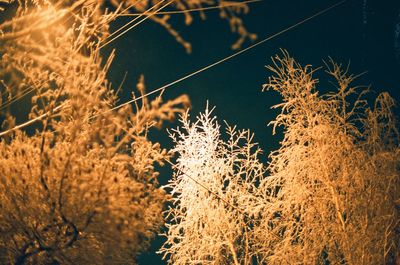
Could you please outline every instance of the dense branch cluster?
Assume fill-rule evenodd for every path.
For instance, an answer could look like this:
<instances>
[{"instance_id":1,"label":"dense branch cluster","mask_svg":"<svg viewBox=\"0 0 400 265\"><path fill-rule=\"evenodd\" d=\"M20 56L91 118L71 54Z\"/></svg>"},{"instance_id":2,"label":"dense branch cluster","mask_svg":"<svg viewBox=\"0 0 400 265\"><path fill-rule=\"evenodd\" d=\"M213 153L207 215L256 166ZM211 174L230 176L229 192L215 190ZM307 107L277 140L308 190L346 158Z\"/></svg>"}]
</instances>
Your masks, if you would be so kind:
<instances>
[{"instance_id":1,"label":"dense branch cluster","mask_svg":"<svg viewBox=\"0 0 400 265\"><path fill-rule=\"evenodd\" d=\"M277 57L273 66L269 67L274 73L265 88L280 92L284 102L277 106L283 110L271 124L284 127L284 137L280 149L272 153L269 166L270 176L259 186L264 189L276 187L276 191L267 197L271 202L263 209L261 226L256 230L256 237L260 240L259 250L268 264L293 264L297 263L312 264L318 263L343 264L390 264L394 262L394 255L399 252L399 213L398 203L400 191L399 153L399 135L392 109L395 101L386 93L378 94L372 109L363 97L366 91L357 92L357 87L352 86L353 77L342 70L340 66L334 63L327 71L337 82L337 90L331 93L320 95L316 89L316 79L312 77L313 71L310 66L301 67L286 52L282 58Z\"/></svg>"},{"instance_id":2,"label":"dense branch cluster","mask_svg":"<svg viewBox=\"0 0 400 265\"><path fill-rule=\"evenodd\" d=\"M12 20L3 22L1 26L1 58L2 112L9 116L6 129L11 129L0 142L0 264L115 264L123 262L133 263L138 253L144 249L162 223L162 212L165 193L158 185L155 165L162 163L168 152L147 138L147 130L153 126L161 126L164 121L173 119L177 113L182 113L188 103L187 97L183 96L165 103L160 98L150 101L146 98L143 77L137 87L142 99L134 108L127 106L113 111L117 97L106 78L114 54L103 63L98 46L108 34L108 24L115 17L114 13L103 13L97 1L79 1L69 4L64 1L51 4L47 1L35 1L28 3L18 2ZM12 103L23 97L31 99L30 119L38 120L35 132L29 135L14 127Z\"/></svg>"},{"instance_id":3,"label":"dense branch cluster","mask_svg":"<svg viewBox=\"0 0 400 265\"><path fill-rule=\"evenodd\" d=\"M284 51L284 57L275 57L273 66L268 67L273 73L265 87L281 94L283 102L275 107L283 110L271 124L275 127L282 126L284 136L279 149L272 153L266 170L257 158L258 150L251 151L253 145L248 141L241 142L236 139L247 139L244 135L229 128L230 139L227 143L220 139L219 126L207 111L192 124L187 121L187 115L182 118L183 133L177 129L175 150L178 155L175 177L171 182L173 207L167 211L167 242L161 250L173 264L384 264L393 264L399 252L400 203L399 132L393 112L394 100L386 93L379 94L371 108L365 98L366 90L352 86L353 77L333 62L326 72L337 81L337 91L320 95L316 89L317 79L312 76L316 72L310 66L302 67Z\"/></svg>"},{"instance_id":4,"label":"dense branch cluster","mask_svg":"<svg viewBox=\"0 0 400 265\"><path fill-rule=\"evenodd\" d=\"M160 252L171 256L169 262L175 264L251 264L250 234L251 222L248 211L255 202L254 192L257 188L257 183L263 178L265 171L264 165L258 160L260 149L252 141L253 135L248 131L239 131L231 127L227 129L228 140L224 141L220 139L219 125L208 110L200 115L195 123L189 123L187 114L182 117L182 130L176 130L172 136L177 146L172 150L179 154L176 167L176 172L168 187L172 189L171 193L174 197L172 201L173 205L167 212L167 240Z\"/></svg>"}]
</instances>

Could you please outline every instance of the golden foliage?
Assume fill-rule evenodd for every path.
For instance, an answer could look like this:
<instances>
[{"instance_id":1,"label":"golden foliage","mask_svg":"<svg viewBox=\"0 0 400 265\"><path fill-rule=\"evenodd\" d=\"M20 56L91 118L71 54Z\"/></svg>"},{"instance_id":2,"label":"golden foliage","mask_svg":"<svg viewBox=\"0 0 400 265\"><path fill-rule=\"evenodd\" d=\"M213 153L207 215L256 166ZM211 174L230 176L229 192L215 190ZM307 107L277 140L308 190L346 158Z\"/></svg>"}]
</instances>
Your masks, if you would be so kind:
<instances>
[{"instance_id":1,"label":"golden foliage","mask_svg":"<svg viewBox=\"0 0 400 265\"><path fill-rule=\"evenodd\" d=\"M360 93L351 84L354 77L343 71L340 66L334 63L326 71L337 81L337 91L320 95L316 89L317 80L311 75L315 72L310 66L302 67L285 52L283 57L275 57L273 66L268 67L273 73L265 87L278 92L282 95L283 103L276 106L283 110L271 124L284 127L284 137L280 149L272 153L269 166L270 176L261 183L260 189L273 191L264 200L268 202L261 212L261 223L255 230L258 252L267 264L352 264L388 264L394 262L394 256L399 250L399 209L395 207L400 193L399 150L399 136L395 119L391 109L394 105L393 99L386 93L379 94L372 109L364 98L365 90Z\"/></svg>"},{"instance_id":2,"label":"golden foliage","mask_svg":"<svg viewBox=\"0 0 400 265\"><path fill-rule=\"evenodd\" d=\"M18 129L12 131L0 140L0 264L105 264L134 263L136 255L145 248L162 223L162 211L166 193L158 185L155 164L161 164L168 154L160 145L147 139L148 129L153 126L161 126L164 121L170 120L187 107L188 97L182 96L164 104L160 98L150 101L145 97L144 80L139 85L142 102L133 109L129 106L114 110L117 97L106 78L113 54L103 64L98 45L108 35L108 24L115 14L103 14L97 1L79 1L69 5L65 2L51 3L36 1L28 7L19 6L13 19L2 24L1 77L4 90L2 107L9 109L7 104L27 93L32 93L32 105L29 117L41 121L34 134L29 135Z\"/></svg>"},{"instance_id":3,"label":"golden foliage","mask_svg":"<svg viewBox=\"0 0 400 265\"><path fill-rule=\"evenodd\" d=\"M264 88L276 91L282 96L283 102L274 107L282 110L272 123L273 127L282 126L284 136L279 149L271 153L267 171L257 158L260 149L255 149L248 132L237 132L233 129L228 129L229 141L220 140L219 126L208 110L193 123L189 122L187 116L182 117L182 130L178 130L172 135L176 144L174 150L178 155L174 178L167 187L172 188L172 206L167 212L167 239L161 251L171 264L393 264L399 252L400 211L399 132L393 112L394 100L386 93L378 94L373 107L369 107L365 94L369 91L352 85L353 77L342 70L341 66L332 62L326 72L337 81L337 91L321 95L316 89L317 79L312 75L316 72L309 65L303 67L285 52L283 57L275 57L272 66L267 67L274 73Z\"/></svg>"}]
</instances>

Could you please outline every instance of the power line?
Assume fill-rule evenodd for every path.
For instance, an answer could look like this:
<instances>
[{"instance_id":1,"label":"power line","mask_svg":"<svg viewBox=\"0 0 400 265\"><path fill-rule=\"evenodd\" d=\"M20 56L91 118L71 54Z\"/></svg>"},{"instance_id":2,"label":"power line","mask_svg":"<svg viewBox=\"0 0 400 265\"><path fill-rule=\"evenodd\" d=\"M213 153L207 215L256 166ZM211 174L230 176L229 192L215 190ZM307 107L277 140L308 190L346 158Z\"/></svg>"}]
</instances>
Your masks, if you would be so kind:
<instances>
[{"instance_id":1,"label":"power line","mask_svg":"<svg viewBox=\"0 0 400 265\"><path fill-rule=\"evenodd\" d=\"M338 6L346 2L348 0L343 0L310 16L292 25L257 42L233 54L223 58L215 62L182 77L172 82L151 91L145 94L140 96L121 104L114 107L102 113L97 114L91 117L95 117L107 112L115 110L146 97L148 96L166 89L189 78L207 70L222 63L231 59L272 39L294 28L299 26L316 17L321 15Z\"/></svg>"},{"instance_id":2,"label":"power line","mask_svg":"<svg viewBox=\"0 0 400 265\"><path fill-rule=\"evenodd\" d=\"M137 101L146 97L164 90L174 85L209 69L231 59L260 45L276 37L281 35L286 32L303 24L333 9L346 2L348 0L343 0L322 10L292 25L263 39L233 54L223 58L215 62L182 77L172 82L160 87L140 96L121 104L103 112L93 115L89 119L97 117L101 115L120 108ZM0 137L5 135L16 130L24 127L47 116L48 112L38 117L33 120L31 120L7 130L0 133ZM61 110L61 105L56 108Z\"/></svg>"}]
</instances>

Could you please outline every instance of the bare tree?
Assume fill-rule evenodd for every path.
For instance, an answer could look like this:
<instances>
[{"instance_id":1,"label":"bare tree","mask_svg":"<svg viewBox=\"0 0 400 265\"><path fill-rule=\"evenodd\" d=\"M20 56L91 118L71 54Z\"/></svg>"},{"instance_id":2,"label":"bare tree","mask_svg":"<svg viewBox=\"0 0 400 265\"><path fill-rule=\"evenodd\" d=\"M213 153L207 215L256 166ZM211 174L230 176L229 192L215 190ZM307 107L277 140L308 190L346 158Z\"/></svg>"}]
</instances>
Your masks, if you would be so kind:
<instances>
[{"instance_id":1,"label":"bare tree","mask_svg":"<svg viewBox=\"0 0 400 265\"><path fill-rule=\"evenodd\" d=\"M97 1L78 1L71 4L66 1L51 2L47 1L15 1L16 10L12 19L1 24L1 58L2 112L9 115L6 131L2 132L0 146L0 264L99 264L134 263L136 255L145 248L162 223L162 212L165 193L158 185L155 164L161 164L168 155L159 145L147 139L147 132L150 127L162 125L163 121L172 119L187 107L188 101L186 95L165 103L159 97L151 102L146 98L143 77L138 84L141 101L133 108L126 106L116 111L117 94L112 89L106 77L113 55L103 62L98 47L108 34L108 25L117 13L103 13ZM14 125L11 104L30 94L32 102L29 118L39 123L34 134L27 134L19 127Z\"/></svg>"},{"instance_id":2,"label":"bare tree","mask_svg":"<svg viewBox=\"0 0 400 265\"><path fill-rule=\"evenodd\" d=\"M177 130L171 135L177 146L172 150L178 154L175 175L168 186L173 196L171 200L173 205L167 212L167 240L160 252L164 254L164 258L169 257L168 262L174 264L251 264L253 259L251 232L252 220L248 211L256 203L254 193L257 188L257 183L263 179L265 171L264 165L258 160L260 149L252 141L253 135L248 131L238 131L233 127L227 127L228 141L221 140L220 129L215 117L211 117L211 112L207 108L205 113L198 116L196 121L192 124L188 119L188 115L181 117L182 128Z\"/></svg>"},{"instance_id":3,"label":"bare tree","mask_svg":"<svg viewBox=\"0 0 400 265\"><path fill-rule=\"evenodd\" d=\"M274 127L281 125L284 129L284 138L279 149L271 154L271 162L269 166L270 176L261 183L260 189L274 191L265 196L265 207L259 212L262 216L260 224L254 231L258 249L267 264L366 264L394 264L394 256L399 250L399 208L395 204L399 202L400 188L399 159L399 137L397 125L392 110L394 100L386 93L379 94L371 108L363 96L368 90L352 86L353 76L342 70L340 65L332 63L326 72L337 81L337 91L320 95L316 89L317 79L313 77L315 71L309 66L302 67L284 51L283 57L275 57L273 65L268 68L274 73L265 87L281 94L284 102L276 106L283 110L272 123Z\"/></svg>"},{"instance_id":4,"label":"bare tree","mask_svg":"<svg viewBox=\"0 0 400 265\"><path fill-rule=\"evenodd\" d=\"M172 134L176 144L173 150L178 155L175 171L175 176L168 186L172 191L171 208L167 210L167 224L166 241L160 252L173 264L393 264L399 252L399 204L400 200L399 135L395 118L392 111L394 100L386 93L379 94L371 108L365 98L369 89L352 86L353 77L342 70L341 66L332 62L326 71L337 83L337 91L321 95L316 89L317 79L312 76L316 72L309 66L302 67L284 51L283 57L275 57L273 65L268 67L273 73L265 87L281 93L283 103L276 105L283 110L272 123L275 132L276 126L282 126L284 137L278 150L271 153L268 168L269 176L265 176L267 171L257 157L260 151L252 142L248 131L239 132L228 127L228 141L222 140L218 123L208 110L193 123L189 122L187 114L181 120L183 126Z\"/></svg>"}]
</instances>

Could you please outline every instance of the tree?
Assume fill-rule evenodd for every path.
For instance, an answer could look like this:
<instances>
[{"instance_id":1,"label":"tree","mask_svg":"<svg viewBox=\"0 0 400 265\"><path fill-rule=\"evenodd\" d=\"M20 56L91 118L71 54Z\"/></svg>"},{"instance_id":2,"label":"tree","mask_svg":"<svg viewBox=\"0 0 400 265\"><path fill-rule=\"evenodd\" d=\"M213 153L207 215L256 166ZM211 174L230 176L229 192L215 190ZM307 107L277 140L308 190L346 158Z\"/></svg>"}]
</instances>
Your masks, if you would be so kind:
<instances>
[{"instance_id":1,"label":"tree","mask_svg":"<svg viewBox=\"0 0 400 265\"><path fill-rule=\"evenodd\" d=\"M254 193L257 188L257 183L263 179L265 171L264 165L257 159L261 151L252 141L253 135L247 130L238 131L235 127L227 127L228 141L221 140L220 126L207 107L205 113L199 115L194 123L189 122L187 113L181 118L182 128L174 131L171 135L176 144L172 151L178 154L174 177L166 187L171 188L172 206L167 211L167 231L165 235L167 239L160 252L164 254L164 258L168 257L168 262L173 264L251 264L253 256L251 232L252 220L248 211L250 205L254 205L256 200Z\"/></svg>"},{"instance_id":2,"label":"tree","mask_svg":"<svg viewBox=\"0 0 400 265\"><path fill-rule=\"evenodd\" d=\"M129 105L116 110L117 94L112 89L106 78L113 56L102 62L99 47L108 34L108 24L118 13L104 13L96 1L60 2L35 1L15 3L16 9L13 19L2 23L1 70L3 109L27 94L33 94L29 119L40 124L34 133L28 134L14 126L12 109L8 108L8 134L3 134L0 145L0 264L111 264L124 262L133 263L137 254L144 249L162 223L162 211L166 193L158 185L155 164L162 164L168 153L146 136L149 127L160 127L164 121L172 119L187 107L188 98L183 96L165 103L159 97L151 102L146 99L143 77L138 84L138 90L143 102L132 109Z\"/></svg>"},{"instance_id":3,"label":"tree","mask_svg":"<svg viewBox=\"0 0 400 265\"><path fill-rule=\"evenodd\" d=\"M327 73L337 81L337 91L321 95L316 89L317 79L312 76L317 71L308 66L303 67L284 51L283 56L274 58L273 65L268 67L273 73L264 89L271 89L281 94L283 102L274 108L281 108L281 112L271 124L275 127L282 126L284 130L280 148L270 154L270 161L266 169L257 157L261 150L252 143L249 131L238 131L228 126L228 142L221 139L218 124L207 109L205 113L198 116L196 122L190 123L186 114L181 120L182 128L171 135L176 144L173 150L178 155L174 177L168 186L172 191L171 208L167 210L167 224L166 241L160 252L174 264L387 264L393 264L399 252L400 204L399 132L393 112L394 101L386 92L377 95L373 107L369 107L366 97L368 89L352 86L353 76L348 74L336 62L327 67Z\"/></svg>"},{"instance_id":4,"label":"tree","mask_svg":"<svg viewBox=\"0 0 400 265\"><path fill-rule=\"evenodd\" d=\"M282 125L284 137L280 149L272 153L269 168L270 176L261 183L260 189L274 191L264 198L267 202L261 212L261 224L254 230L259 251L267 264L327 264L393 264L395 256L399 251L399 201L400 187L399 156L399 132L393 112L394 100L386 93L382 93L377 96L373 107L369 107L365 95L369 90L352 86L353 76L342 70L340 65L333 63L326 72L337 81L337 91L321 95L316 89L317 79L312 76L316 72L309 66L303 67L285 52L283 57L275 57L273 66L267 67L274 73L264 88L276 91L282 96L283 103L277 105L282 111L272 123L274 127Z\"/></svg>"}]
</instances>

